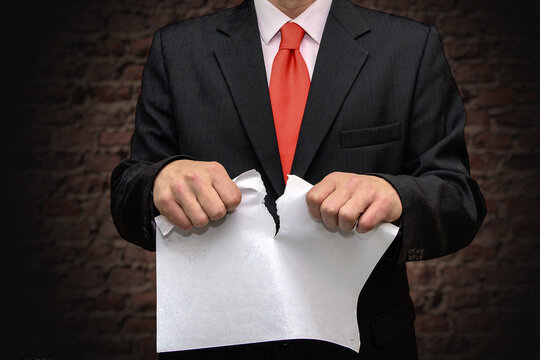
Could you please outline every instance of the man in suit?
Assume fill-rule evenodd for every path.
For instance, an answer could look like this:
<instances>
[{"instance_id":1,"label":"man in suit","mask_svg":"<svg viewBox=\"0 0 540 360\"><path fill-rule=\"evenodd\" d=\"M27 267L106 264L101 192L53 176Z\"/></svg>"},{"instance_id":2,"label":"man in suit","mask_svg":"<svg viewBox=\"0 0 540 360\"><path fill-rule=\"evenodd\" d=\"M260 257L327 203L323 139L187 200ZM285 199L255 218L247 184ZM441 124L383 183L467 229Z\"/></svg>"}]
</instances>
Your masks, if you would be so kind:
<instances>
[{"instance_id":1,"label":"man in suit","mask_svg":"<svg viewBox=\"0 0 540 360\"><path fill-rule=\"evenodd\" d=\"M362 344L360 354L326 342L303 340L246 345L162 355L192 358L236 358L246 355L256 358L308 358L413 359L417 357L413 323L414 315L405 268L405 261L435 258L458 250L471 242L485 216L485 203L476 183L469 176L468 159L463 132L465 112L445 57L437 31L433 27L356 6L346 0L247 0L240 6L211 15L169 25L156 32L145 68L136 114L136 126L131 145L131 157L120 164L112 174L112 214L118 230L125 239L150 250L155 249L155 225L152 219L160 213L184 229L203 226L210 220L219 219L239 204L241 196L231 179L249 169L259 170L267 189L266 204L279 226L274 201L283 193L287 173L296 175L315 185L306 198L310 214L330 227L365 232L384 221L399 224L400 232L373 272L358 298L357 316ZM305 33L298 48L309 76L309 92L302 106L290 165L285 166L283 141L278 130L279 92L273 91L274 62L283 47L281 25L291 21L299 25Z\"/></svg>"}]
</instances>

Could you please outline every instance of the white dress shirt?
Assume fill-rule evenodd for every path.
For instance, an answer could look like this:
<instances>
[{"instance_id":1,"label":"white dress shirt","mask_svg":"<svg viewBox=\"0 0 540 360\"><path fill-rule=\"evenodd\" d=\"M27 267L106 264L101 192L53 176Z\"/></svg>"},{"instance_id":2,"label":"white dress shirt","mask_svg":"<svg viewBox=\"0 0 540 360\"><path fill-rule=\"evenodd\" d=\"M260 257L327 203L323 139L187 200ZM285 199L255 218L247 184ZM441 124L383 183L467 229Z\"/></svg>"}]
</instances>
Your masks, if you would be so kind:
<instances>
[{"instance_id":1,"label":"white dress shirt","mask_svg":"<svg viewBox=\"0 0 540 360\"><path fill-rule=\"evenodd\" d=\"M311 79L327 17L331 6L332 0L317 0L312 4L297 17L293 19L290 18L267 0L254 0L260 34L268 84L270 80L272 65L274 58L278 52L281 39L280 29L286 22L294 22L303 28L306 33L302 41L299 49L307 66L310 78Z\"/></svg>"}]
</instances>

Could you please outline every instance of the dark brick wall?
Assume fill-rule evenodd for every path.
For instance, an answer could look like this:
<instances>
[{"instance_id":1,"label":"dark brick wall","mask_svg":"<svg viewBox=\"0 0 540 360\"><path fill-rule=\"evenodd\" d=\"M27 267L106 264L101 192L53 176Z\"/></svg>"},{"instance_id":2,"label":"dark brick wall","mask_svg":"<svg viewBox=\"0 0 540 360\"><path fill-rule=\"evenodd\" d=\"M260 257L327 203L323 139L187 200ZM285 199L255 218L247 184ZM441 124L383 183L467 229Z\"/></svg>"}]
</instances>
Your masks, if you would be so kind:
<instances>
[{"instance_id":1,"label":"dark brick wall","mask_svg":"<svg viewBox=\"0 0 540 360\"><path fill-rule=\"evenodd\" d=\"M2 283L6 328L10 334L8 349L20 356L61 359L155 359L155 256L119 239L109 215L109 176L114 166L129 153L128 145L133 126L133 115L143 66L154 30L164 24L231 6L236 0L114 0L19 0L5 9L3 25L2 108L4 126L2 150L4 168L2 221L4 230ZM421 359L450 359L513 358L521 351L525 351L537 336L540 247L537 236L539 192L540 91L538 61L538 21L525 1L465 0L367 0L361 4L436 25L441 31L446 52L469 114L466 132L473 172L485 194L490 213L472 246L442 259L409 264L411 291L418 314L416 322Z\"/></svg>"}]
</instances>

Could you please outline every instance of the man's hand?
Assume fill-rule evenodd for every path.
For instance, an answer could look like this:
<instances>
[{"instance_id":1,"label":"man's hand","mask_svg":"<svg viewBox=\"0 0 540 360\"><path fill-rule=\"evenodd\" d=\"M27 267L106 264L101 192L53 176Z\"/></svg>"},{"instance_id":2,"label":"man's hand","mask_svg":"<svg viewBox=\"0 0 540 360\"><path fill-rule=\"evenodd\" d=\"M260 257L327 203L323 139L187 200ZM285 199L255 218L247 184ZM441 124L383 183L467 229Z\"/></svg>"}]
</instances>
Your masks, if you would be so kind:
<instances>
[{"instance_id":1,"label":"man's hand","mask_svg":"<svg viewBox=\"0 0 540 360\"><path fill-rule=\"evenodd\" d=\"M216 162L206 162L186 160L177 160L164 167L158 174L154 182L153 193L153 198L156 208L169 220L183 229L188 230L193 226L198 227L203 227L211 220L216 220L225 216L227 212L233 210L241 203L241 192L230 178L222 165Z\"/></svg>"},{"instance_id":2,"label":"man's hand","mask_svg":"<svg viewBox=\"0 0 540 360\"><path fill-rule=\"evenodd\" d=\"M402 211L401 199L395 189L385 180L379 177L373 176L334 172L327 176L307 193L306 198L310 215L316 219L321 220L328 228L339 228L344 231L351 231L356 224L356 230L361 233L369 231L384 221L391 222L400 218Z\"/></svg>"}]
</instances>

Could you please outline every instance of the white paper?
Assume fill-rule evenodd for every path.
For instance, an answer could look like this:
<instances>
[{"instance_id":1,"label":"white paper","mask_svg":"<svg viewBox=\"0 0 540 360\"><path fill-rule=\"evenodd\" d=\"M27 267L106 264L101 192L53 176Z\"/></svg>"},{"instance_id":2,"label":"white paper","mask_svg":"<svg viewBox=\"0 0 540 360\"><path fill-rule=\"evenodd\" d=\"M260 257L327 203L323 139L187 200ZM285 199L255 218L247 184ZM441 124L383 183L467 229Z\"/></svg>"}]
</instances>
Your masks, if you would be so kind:
<instances>
[{"instance_id":1,"label":"white paper","mask_svg":"<svg viewBox=\"0 0 540 360\"><path fill-rule=\"evenodd\" d=\"M211 222L206 228L187 231L175 227L162 216L156 217L157 315L157 352L163 352L290 339L316 339L335 343L359 352L360 340L356 317L356 307L359 293L379 260L397 234L398 228L391 224L385 223L368 233L329 231L323 224L312 219L308 212L305 197L312 185L295 176L289 176L285 193L277 201L280 229L275 237L275 223L264 205L265 189L259 174L253 169L233 179L242 193L242 201L236 210L220 220Z\"/></svg>"}]
</instances>

